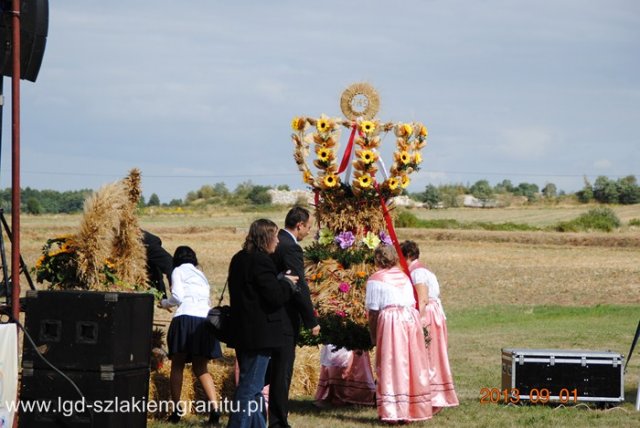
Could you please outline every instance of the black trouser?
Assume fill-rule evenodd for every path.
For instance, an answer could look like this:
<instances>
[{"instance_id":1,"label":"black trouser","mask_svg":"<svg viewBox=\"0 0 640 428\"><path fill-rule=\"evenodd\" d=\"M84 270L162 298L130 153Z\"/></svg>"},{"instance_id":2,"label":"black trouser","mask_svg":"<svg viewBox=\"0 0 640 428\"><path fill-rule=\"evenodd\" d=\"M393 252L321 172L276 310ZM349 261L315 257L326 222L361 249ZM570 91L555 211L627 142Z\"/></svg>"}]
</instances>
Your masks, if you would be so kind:
<instances>
[{"instance_id":1,"label":"black trouser","mask_svg":"<svg viewBox=\"0 0 640 428\"><path fill-rule=\"evenodd\" d=\"M268 411L268 425L270 428L283 427L281 428L289 427L288 421L289 399L289 392L292 376L295 357L295 341L293 336L285 336L287 342L281 347L276 349L272 354L270 363L270 367Z\"/></svg>"}]
</instances>

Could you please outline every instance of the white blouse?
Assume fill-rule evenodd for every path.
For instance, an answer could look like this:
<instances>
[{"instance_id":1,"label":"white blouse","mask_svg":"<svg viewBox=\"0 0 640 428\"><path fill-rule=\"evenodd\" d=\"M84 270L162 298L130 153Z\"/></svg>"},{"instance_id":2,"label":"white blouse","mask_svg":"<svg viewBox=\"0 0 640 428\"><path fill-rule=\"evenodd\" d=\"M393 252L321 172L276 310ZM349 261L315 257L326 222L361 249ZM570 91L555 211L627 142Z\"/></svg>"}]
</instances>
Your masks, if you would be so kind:
<instances>
[{"instance_id":1,"label":"white blouse","mask_svg":"<svg viewBox=\"0 0 640 428\"><path fill-rule=\"evenodd\" d=\"M415 268L411 273L411 277L414 284L426 284L428 288L429 299L434 299L438 300L440 297L440 289L439 284L437 278L434 273L425 268Z\"/></svg>"},{"instance_id":2,"label":"white blouse","mask_svg":"<svg viewBox=\"0 0 640 428\"><path fill-rule=\"evenodd\" d=\"M172 273L171 297L162 301L163 307L178 306L174 316L187 315L205 318L210 308L210 286L203 272L198 269L192 264L186 263L175 268Z\"/></svg>"},{"instance_id":3,"label":"white blouse","mask_svg":"<svg viewBox=\"0 0 640 428\"><path fill-rule=\"evenodd\" d=\"M406 306L415 306L415 300L413 292L413 287L408 277L406 277L406 283L399 285L376 280L371 280L367 281L366 290L366 305L367 309L377 311L391 305Z\"/></svg>"}]
</instances>

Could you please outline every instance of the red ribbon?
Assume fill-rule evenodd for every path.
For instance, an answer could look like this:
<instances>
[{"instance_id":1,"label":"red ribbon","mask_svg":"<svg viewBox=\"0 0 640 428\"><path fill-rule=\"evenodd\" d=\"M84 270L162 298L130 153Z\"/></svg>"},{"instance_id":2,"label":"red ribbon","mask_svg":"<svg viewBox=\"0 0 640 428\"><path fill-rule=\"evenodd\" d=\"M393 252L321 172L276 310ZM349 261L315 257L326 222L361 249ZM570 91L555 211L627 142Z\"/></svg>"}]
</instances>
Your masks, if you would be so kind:
<instances>
[{"instance_id":1,"label":"red ribbon","mask_svg":"<svg viewBox=\"0 0 640 428\"><path fill-rule=\"evenodd\" d=\"M353 148L355 134L357 127L357 123L352 123L352 129L349 140L342 158L339 169L337 174L340 174L346 170Z\"/></svg>"},{"instance_id":2,"label":"red ribbon","mask_svg":"<svg viewBox=\"0 0 640 428\"><path fill-rule=\"evenodd\" d=\"M383 216L390 236L395 249L396 249L399 259L400 266L408 277L411 278L411 277L407 262L403 254L399 243L397 237L390 214L388 210L387 205L380 190L378 183L374 183L375 188L379 196L383 212ZM420 311L418 296L415 287L413 287L413 292L416 303L416 309Z\"/></svg>"}]
</instances>

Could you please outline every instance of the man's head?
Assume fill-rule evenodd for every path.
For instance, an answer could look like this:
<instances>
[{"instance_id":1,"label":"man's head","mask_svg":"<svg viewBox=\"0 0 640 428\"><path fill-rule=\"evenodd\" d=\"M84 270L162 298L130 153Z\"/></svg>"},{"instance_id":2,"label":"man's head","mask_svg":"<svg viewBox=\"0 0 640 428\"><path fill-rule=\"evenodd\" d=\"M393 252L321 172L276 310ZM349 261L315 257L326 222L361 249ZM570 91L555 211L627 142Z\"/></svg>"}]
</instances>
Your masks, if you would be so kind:
<instances>
[{"instance_id":1,"label":"man's head","mask_svg":"<svg viewBox=\"0 0 640 428\"><path fill-rule=\"evenodd\" d=\"M298 241L301 241L310 233L312 225L312 220L309 211L302 207L296 206L289 211L285 219L285 228L295 236Z\"/></svg>"}]
</instances>

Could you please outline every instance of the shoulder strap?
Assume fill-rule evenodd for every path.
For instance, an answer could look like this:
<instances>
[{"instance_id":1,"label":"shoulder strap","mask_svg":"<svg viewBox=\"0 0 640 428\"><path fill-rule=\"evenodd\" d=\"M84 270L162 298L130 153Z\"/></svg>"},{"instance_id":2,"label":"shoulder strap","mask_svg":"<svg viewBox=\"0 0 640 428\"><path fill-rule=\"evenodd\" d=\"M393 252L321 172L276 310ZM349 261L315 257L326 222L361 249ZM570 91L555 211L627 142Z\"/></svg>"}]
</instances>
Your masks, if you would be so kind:
<instances>
[{"instance_id":1,"label":"shoulder strap","mask_svg":"<svg viewBox=\"0 0 640 428\"><path fill-rule=\"evenodd\" d=\"M228 279L227 279L224 286L222 291L218 302L218 306L220 306L222 305L223 297L224 299L224 294L226 290L228 283Z\"/></svg>"}]
</instances>

